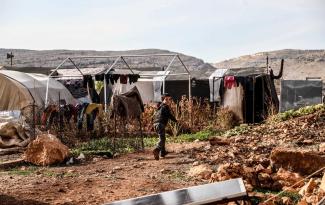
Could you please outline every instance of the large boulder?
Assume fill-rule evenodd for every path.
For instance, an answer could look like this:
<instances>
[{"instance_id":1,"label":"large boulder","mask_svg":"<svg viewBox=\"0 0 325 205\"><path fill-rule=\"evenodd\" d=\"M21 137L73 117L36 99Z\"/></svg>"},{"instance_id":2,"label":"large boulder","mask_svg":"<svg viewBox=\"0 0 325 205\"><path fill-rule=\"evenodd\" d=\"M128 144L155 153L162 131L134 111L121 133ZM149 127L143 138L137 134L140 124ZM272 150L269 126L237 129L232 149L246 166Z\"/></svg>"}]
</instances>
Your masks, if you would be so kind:
<instances>
[{"instance_id":1,"label":"large boulder","mask_svg":"<svg viewBox=\"0 0 325 205\"><path fill-rule=\"evenodd\" d=\"M285 169L305 175L311 174L312 173L320 169L325 166L325 155L324 153L306 150L299 150L284 148L277 148L272 151L271 156L271 161L272 165L276 168L280 168L281 167Z\"/></svg>"},{"instance_id":2,"label":"large boulder","mask_svg":"<svg viewBox=\"0 0 325 205\"><path fill-rule=\"evenodd\" d=\"M48 134L43 134L38 136L37 137L37 138L29 144L24 154L24 160L28 162L32 163L36 165L46 166L63 162L70 154L69 149L66 145L62 144L59 139L57 139L54 135Z\"/></svg>"}]
</instances>

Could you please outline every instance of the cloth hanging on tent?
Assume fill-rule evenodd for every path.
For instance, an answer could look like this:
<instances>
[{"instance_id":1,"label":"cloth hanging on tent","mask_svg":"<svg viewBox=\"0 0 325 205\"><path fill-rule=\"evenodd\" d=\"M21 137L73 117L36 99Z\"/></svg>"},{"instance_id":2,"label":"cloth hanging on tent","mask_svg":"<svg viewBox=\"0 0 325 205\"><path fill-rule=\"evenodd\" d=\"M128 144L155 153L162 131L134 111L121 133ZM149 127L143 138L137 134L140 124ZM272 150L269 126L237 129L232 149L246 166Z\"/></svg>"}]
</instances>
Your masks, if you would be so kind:
<instances>
[{"instance_id":1,"label":"cloth hanging on tent","mask_svg":"<svg viewBox=\"0 0 325 205\"><path fill-rule=\"evenodd\" d=\"M92 103L88 105L86 109L85 114L89 114L96 109L99 109L97 110L101 113L103 111L103 107L102 104L100 104Z\"/></svg>"},{"instance_id":2,"label":"cloth hanging on tent","mask_svg":"<svg viewBox=\"0 0 325 205\"><path fill-rule=\"evenodd\" d=\"M224 87L228 89L230 89L234 86L237 86L237 82L236 81L235 76L225 76L224 79Z\"/></svg>"},{"instance_id":3,"label":"cloth hanging on tent","mask_svg":"<svg viewBox=\"0 0 325 205\"><path fill-rule=\"evenodd\" d=\"M129 81L130 84L135 83L137 82L140 77L140 75L138 74L130 74L128 75Z\"/></svg>"},{"instance_id":4,"label":"cloth hanging on tent","mask_svg":"<svg viewBox=\"0 0 325 205\"><path fill-rule=\"evenodd\" d=\"M123 84L127 84L128 78L128 76L126 75L120 75L120 83Z\"/></svg>"},{"instance_id":5,"label":"cloth hanging on tent","mask_svg":"<svg viewBox=\"0 0 325 205\"><path fill-rule=\"evenodd\" d=\"M118 74L106 74L105 76L107 83L110 82L113 86L115 82L116 84L118 79L119 79L120 75Z\"/></svg>"},{"instance_id":6,"label":"cloth hanging on tent","mask_svg":"<svg viewBox=\"0 0 325 205\"><path fill-rule=\"evenodd\" d=\"M104 74L96 74L95 76L95 80L98 81L104 81Z\"/></svg>"},{"instance_id":7,"label":"cloth hanging on tent","mask_svg":"<svg viewBox=\"0 0 325 205\"><path fill-rule=\"evenodd\" d=\"M123 94L119 95L114 95L113 98L113 111L118 115L125 118L138 118L140 117L142 112L144 112L144 106L139 92L136 86L129 91Z\"/></svg>"},{"instance_id":8,"label":"cloth hanging on tent","mask_svg":"<svg viewBox=\"0 0 325 205\"><path fill-rule=\"evenodd\" d=\"M159 76L154 77L153 80L154 97L154 101L157 102L161 102L162 86L163 82L168 74L169 74L170 71L158 71L157 74Z\"/></svg>"},{"instance_id":9,"label":"cloth hanging on tent","mask_svg":"<svg viewBox=\"0 0 325 205\"><path fill-rule=\"evenodd\" d=\"M242 85L240 85L237 87L233 86L233 87L229 89L225 89L224 95L223 98L223 107L226 107L232 111L239 120L243 121L243 104L244 94L244 90Z\"/></svg>"},{"instance_id":10,"label":"cloth hanging on tent","mask_svg":"<svg viewBox=\"0 0 325 205\"><path fill-rule=\"evenodd\" d=\"M82 129L83 121L84 114L86 110L87 106L88 108L89 103L83 103L80 108L79 112L78 112L77 127L80 131Z\"/></svg>"},{"instance_id":11,"label":"cloth hanging on tent","mask_svg":"<svg viewBox=\"0 0 325 205\"><path fill-rule=\"evenodd\" d=\"M220 87L222 82L222 78L214 78L211 80L209 80L210 96L210 102L220 102L221 99L220 94Z\"/></svg>"},{"instance_id":12,"label":"cloth hanging on tent","mask_svg":"<svg viewBox=\"0 0 325 205\"><path fill-rule=\"evenodd\" d=\"M217 69L209 76L209 80L210 98L210 102L214 102L221 101L220 90L223 90L219 88L222 86L223 77L228 70L229 69Z\"/></svg>"},{"instance_id":13,"label":"cloth hanging on tent","mask_svg":"<svg viewBox=\"0 0 325 205\"><path fill-rule=\"evenodd\" d=\"M90 75L83 75L83 87L86 88L87 88L87 84L88 86L92 86L92 82L91 84L92 80L92 76Z\"/></svg>"}]
</instances>

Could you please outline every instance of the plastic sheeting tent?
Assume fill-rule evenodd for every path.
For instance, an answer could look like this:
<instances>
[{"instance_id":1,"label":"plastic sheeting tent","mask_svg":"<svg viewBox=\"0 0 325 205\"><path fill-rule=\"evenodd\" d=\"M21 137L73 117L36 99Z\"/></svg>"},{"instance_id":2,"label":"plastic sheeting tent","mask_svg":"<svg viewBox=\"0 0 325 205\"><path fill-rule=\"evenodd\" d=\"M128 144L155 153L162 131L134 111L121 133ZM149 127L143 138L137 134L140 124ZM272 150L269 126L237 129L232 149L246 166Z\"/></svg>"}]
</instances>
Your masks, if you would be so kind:
<instances>
[{"instance_id":1,"label":"plastic sheeting tent","mask_svg":"<svg viewBox=\"0 0 325 205\"><path fill-rule=\"evenodd\" d=\"M19 110L34 103L39 107L45 107L45 98L47 81L48 77L42 74L29 74L16 71L4 70L0 70L0 110ZM69 91L60 83L54 79L50 79L49 84L49 101L53 103L58 103L60 99L64 101L69 104L76 104L77 102L73 97Z\"/></svg>"}]
</instances>

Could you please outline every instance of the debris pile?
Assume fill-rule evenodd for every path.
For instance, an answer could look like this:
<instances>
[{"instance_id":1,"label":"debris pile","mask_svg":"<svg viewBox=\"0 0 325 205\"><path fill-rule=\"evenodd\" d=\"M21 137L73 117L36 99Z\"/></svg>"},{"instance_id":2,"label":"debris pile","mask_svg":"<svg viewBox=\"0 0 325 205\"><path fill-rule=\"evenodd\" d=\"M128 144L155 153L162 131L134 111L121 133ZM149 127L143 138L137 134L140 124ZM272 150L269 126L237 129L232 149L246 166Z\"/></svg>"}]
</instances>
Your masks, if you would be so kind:
<instances>
[{"instance_id":1,"label":"debris pile","mask_svg":"<svg viewBox=\"0 0 325 205\"><path fill-rule=\"evenodd\" d=\"M258 198L262 202L272 197L281 192L281 194L273 199L271 204L277 203L282 204L317 204L325 195L325 177L319 178L324 170L311 178L313 179L305 178L310 174L324 167L325 167L325 147L325 108L314 112L314 113L289 119L285 121L272 121L256 126L251 126L245 125L232 130L221 136L215 137L210 139L210 145L198 148L194 151L188 151L189 156L200 164L208 164L219 168L211 174L210 181L221 181L239 177L243 178L246 188L251 196Z\"/></svg>"},{"instance_id":2,"label":"debris pile","mask_svg":"<svg viewBox=\"0 0 325 205\"><path fill-rule=\"evenodd\" d=\"M26 129L20 124L16 122L12 121L8 121L6 122L0 122L0 148L2 149L16 147L23 147L27 146L30 141L30 138Z\"/></svg>"}]
</instances>

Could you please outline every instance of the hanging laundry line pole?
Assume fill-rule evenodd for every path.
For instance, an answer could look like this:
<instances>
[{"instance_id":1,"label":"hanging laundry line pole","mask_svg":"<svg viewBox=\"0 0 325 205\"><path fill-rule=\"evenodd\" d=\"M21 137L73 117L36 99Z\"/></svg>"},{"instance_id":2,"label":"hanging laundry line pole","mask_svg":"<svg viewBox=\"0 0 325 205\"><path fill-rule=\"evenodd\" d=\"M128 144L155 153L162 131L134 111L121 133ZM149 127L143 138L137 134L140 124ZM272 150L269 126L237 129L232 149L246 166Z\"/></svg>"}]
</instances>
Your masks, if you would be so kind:
<instances>
[{"instance_id":1,"label":"hanging laundry line pole","mask_svg":"<svg viewBox=\"0 0 325 205\"><path fill-rule=\"evenodd\" d=\"M104 107L104 111L107 112L107 81L105 75L104 77L104 103L105 103ZM105 72L105 74L109 73L113 68L117 62L118 62L121 57L120 55L119 57L117 57L113 63Z\"/></svg>"}]
</instances>

